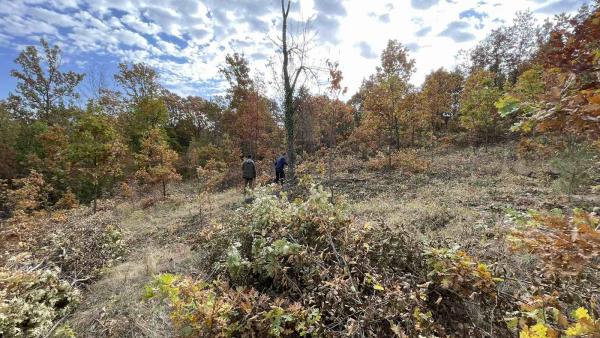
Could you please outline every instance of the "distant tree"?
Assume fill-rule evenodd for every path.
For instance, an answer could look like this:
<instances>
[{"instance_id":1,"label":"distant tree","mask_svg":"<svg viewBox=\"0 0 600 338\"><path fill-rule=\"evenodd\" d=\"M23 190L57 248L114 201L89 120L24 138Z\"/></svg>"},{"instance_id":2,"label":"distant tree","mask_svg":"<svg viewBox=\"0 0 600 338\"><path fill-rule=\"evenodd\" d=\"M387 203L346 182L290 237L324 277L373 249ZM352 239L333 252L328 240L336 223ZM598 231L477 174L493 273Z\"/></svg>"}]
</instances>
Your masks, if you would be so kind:
<instances>
[{"instance_id":1,"label":"distant tree","mask_svg":"<svg viewBox=\"0 0 600 338\"><path fill-rule=\"evenodd\" d=\"M164 128L166 125L169 117L167 108L162 99L157 99L143 98L134 105L132 110L127 113L120 115L121 124L125 135L128 140L130 148L133 152L138 152L140 149L143 137L151 130L155 128Z\"/></svg>"},{"instance_id":2,"label":"distant tree","mask_svg":"<svg viewBox=\"0 0 600 338\"><path fill-rule=\"evenodd\" d=\"M410 133L410 144L415 146L417 132L424 129L429 124L426 119L427 117L422 106L423 101L420 91L414 89L409 91L401 103L402 119L403 123L407 126L407 133Z\"/></svg>"},{"instance_id":3,"label":"distant tree","mask_svg":"<svg viewBox=\"0 0 600 338\"><path fill-rule=\"evenodd\" d=\"M336 149L338 136L344 127L351 123L350 109L340 101L340 96L346 92L347 88L342 87L343 74L339 68L339 63L328 60L327 65L329 76L329 85L328 87L329 103L324 111L324 118L321 120L325 123L326 143L329 148L328 169L328 178L332 202L334 197L333 182L333 167L334 153Z\"/></svg>"},{"instance_id":4,"label":"distant tree","mask_svg":"<svg viewBox=\"0 0 600 338\"><path fill-rule=\"evenodd\" d=\"M498 125L499 116L496 110L495 103L499 98L501 94L500 89L496 87L494 80L494 73L482 70L478 70L473 73L466 79L460 102L460 120L462 126L472 132L475 137L482 138L488 143L490 136L494 137L499 126Z\"/></svg>"},{"instance_id":5,"label":"distant tree","mask_svg":"<svg viewBox=\"0 0 600 338\"><path fill-rule=\"evenodd\" d=\"M106 115L98 114L88 111L75 122L71 145L71 158L73 162L73 167L80 185L80 195L91 198L93 205L93 213L97 211L97 200L105 190L110 188L115 182L115 178L122 174L123 164L123 158L125 154L125 147L121 141L119 135L114 127L114 120ZM88 195L84 189L87 185L92 188Z\"/></svg>"},{"instance_id":6,"label":"distant tree","mask_svg":"<svg viewBox=\"0 0 600 338\"><path fill-rule=\"evenodd\" d=\"M517 13L511 25L503 26L493 30L470 51L470 67L469 71L474 71L478 69L483 69L494 73L494 81L497 87L501 88L506 84L513 85L521 73L530 66L538 51L546 39L547 25L539 25L530 11L522 11Z\"/></svg>"},{"instance_id":7,"label":"distant tree","mask_svg":"<svg viewBox=\"0 0 600 338\"><path fill-rule=\"evenodd\" d=\"M250 68L248 64L248 61L243 54L234 53L233 55L227 54L225 65L219 69L220 73L224 75L229 85L227 92L227 96L230 101L230 107L235 109L240 107L247 96L254 88L254 83L251 78L250 73Z\"/></svg>"},{"instance_id":8,"label":"distant tree","mask_svg":"<svg viewBox=\"0 0 600 338\"><path fill-rule=\"evenodd\" d=\"M535 66L523 72L518 78L514 86L507 89L505 93L495 104L498 109L501 116L505 118L509 118L513 124L512 131L519 131L528 134L533 131L536 122L532 119L532 115L539 109L539 102L545 90L544 75L543 68L539 66Z\"/></svg>"},{"instance_id":9,"label":"distant tree","mask_svg":"<svg viewBox=\"0 0 600 338\"><path fill-rule=\"evenodd\" d=\"M15 177L18 173L19 167L17 160L17 155L16 144L20 126L16 120L12 118L11 114L6 106L5 102L0 101L0 179L7 179Z\"/></svg>"},{"instance_id":10,"label":"distant tree","mask_svg":"<svg viewBox=\"0 0 600 338\"><path fill-rule=\"evenodd\" d=\"M133 103L137 103L142 100L151 100L159 97L162 88L158 81L158 75L152 67L143 63L135 63L130 65L126 63L119 63L119 73L115 74L114 77L118 84L122 87L126 94Z\"/></svg>"},{"instance_id":11,"label":"distant tree","mask_svg":"<svg viewBox=\"0 0 600 338\"><path fill-rule=\"evenodd\" d=\"M179 157L175 151L169 148L164 130L158 128L154 128L149 130L142 141L140 154L136 154L136 160L139 168L135 175L140 182L144 184L161 184L163 197L166 197L166 186L169 182L178 181L182 178L177 172L175 168L175 164Z\"/></svg>"},{"instance_id":12,"label":"distant tree","mask_svg":"<svg viewBox=\"0 0 600 338\"><path fill-rule=\"evenodd\" d=\"M296 110L297 112L294 117L296 150L301 154L304 153L313 153L318 147L318 131L317 127L318 119L318 109L324 106L318 102L320 98L312 95L311 94L306 86L302 86L298 91L295 101Z\"/></svg>"},{"instance_id":13,"label":"distant tree","mask_svg":"<svg viewBox=\"0 0 600 338\"><path fill-rule=\"evenodd\" d=\"M409 95L413 88L409 81L415 70L415 60L410 58L406 47L394 40L390 40L381 56L381 66L377 67L377 73L371 77L365 89L363 105L366 112L363 122L370 119L369 123L363 123L359 134L370 138L378 133L377 139L378 147L385 146L389 161L391 167L391 154L393 149L399 149L401 145L401 122L405 116L407 107L404 101ZM376 129L368 133L365 128Z\"/></svg>"},{"instance_id":14,"label":"distant tree","mask_svg":"<svg viewBox=\"0 0 600 338\"><path fill-rule=\"evenodd\" d=\"M17 79L17 93L21 99L24 107L22 111L28 120L39 118L52 123L57 123L63 120L56 113L57 108L64 106L66 99L77 99L78 95L75 89L85 76L71 71L64 72L60 71L61 63L61 52L59 46L50 46L46 40L40 39L44 54L41 56L36 46L29 46L16 57L15 63L20 66L21 70L12 70L10 75Z\"/></svg>"},{"instance_id":15,"label":"distant tree","mask_svg":"<svg viewBox=\"0 0 600 338\"><path fill-rule=\"evenodd\" d=\"M226 64L220 70L230 84L226 94L229 102L228 108L223 115L223 127L225 132L232 137L242 154L251 154L257 158L273 156L278 149L273 149L271 140L279 138L278 128L269 109L269 101L261 92L260 82L250 78L250 70L247 59L242 55L236 53L226 56Z\"/></svg>"},{"instance_id":16,"label":"distant tree","mask_svg":"<svg viewBox=\"0 0 600 338\"><path fill-rule=\"evenodd\" d=\"M445 122L442 116L443 112L453 112L455 102L455 98L459 95L462 88L462 76L457 71L451 72L441 68L432 72L426 76L421 92L420 99L421 107L425 115L424 117L428 122L432 136L444 126Z\"/></svg>"},{"instance_id":17,"label":"distant tree","mask_svg":"<svg viewBox=\"0 0 600 338\"><path fill-rule=\"evenodd\" d=\"M398 150L400 147L400 129L401 113L400 109L402 101L412 89L409 82L411 77L415 71L415 60L410 58L408 53L408 49L396 40L390 40L381 55L381 66L377 70L377 76L379 84L383 87L386 98L387 105L382 112L387 121L390 137L390 146L394 146Z\"/></svg>"}]
</instances>

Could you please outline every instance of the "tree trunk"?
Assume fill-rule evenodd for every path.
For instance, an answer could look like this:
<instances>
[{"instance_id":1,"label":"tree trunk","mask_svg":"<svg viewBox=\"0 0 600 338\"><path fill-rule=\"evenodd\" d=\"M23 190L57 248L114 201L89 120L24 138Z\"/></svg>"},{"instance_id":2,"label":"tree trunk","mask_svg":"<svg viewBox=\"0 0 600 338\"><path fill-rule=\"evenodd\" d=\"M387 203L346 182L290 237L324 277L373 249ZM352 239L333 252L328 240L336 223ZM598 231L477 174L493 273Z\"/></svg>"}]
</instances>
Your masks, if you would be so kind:
<instances>
[{"instance_id":1,"label":"tree trunk","mask_svg":"<svg viewBox=\"0 0 600 338\"><path fill-rule=\"evenodd\" d=\"M93 213L95 214L97 211L97 197L98 193L97 184L94 185L93 200Z\"/></svg>"},{"instance_id":2,"label":"tree trunk","mask_svg":"<svg viewBox=\"0 0 600 338\"><path fill-rule=\"evenodd\" d=\"M394 139L396 151L400 149L400 129L398 119L396 116L394 119L394 134L395 140Z\"/></svg>"},{"instance_id":3,"label":"tree trunk","mask_svg":"<svg viewBox=\"0 0 600 338\"><path fill-rule=\"evenodd\" d=\"M288 0L287 5L287 9L284 4L284 0L282 0L281 3L283 24L282 22L282 44L283 62L282 69L284 80L284 119L287 136L287 150L289 161L289 178L292 183L295 179L295 158L294 135L294 118L293 95L294 88L291 82L288 70L289 58L289 54L287 42L287 20L291 3L291 0Z\"/></svg>"},{"instance_id":4,"label":"tree trunk","mask_svg":"<svg viewBox=\"0 0 600 338\"><path fill-rule=\"evenodd\" d=\"M162 188L163 198L166 198L166 184L165 180L162 180Z\"/></svg>"}]
</instances>

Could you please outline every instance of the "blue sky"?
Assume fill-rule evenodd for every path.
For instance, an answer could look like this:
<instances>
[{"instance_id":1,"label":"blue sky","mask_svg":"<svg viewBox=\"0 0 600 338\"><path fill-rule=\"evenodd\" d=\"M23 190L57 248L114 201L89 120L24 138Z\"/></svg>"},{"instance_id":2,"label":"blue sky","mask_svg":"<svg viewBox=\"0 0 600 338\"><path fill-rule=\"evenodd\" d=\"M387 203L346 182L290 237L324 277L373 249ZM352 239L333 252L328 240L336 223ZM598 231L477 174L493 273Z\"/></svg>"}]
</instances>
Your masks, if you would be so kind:
<instances>
[{"instance_id":1,"label":"blue sky","mask_svg":"<svg viewBox=\"0 0 600 338\"><path fill-rule=\"evenodd\" d=\"M280 30L280 3L276 0L44 0L0 0L0 98L6 97L9 91L14 91L15 81L8 75L15 66L13 61L24 46L34 44L42 37L63 48L63 68L91 74L90 79L112 86L112 77L119 61L148 63L159 71L162 85L179 94L209 97L224 92L224 82L218 71L227 53L242 52L249 58L256 77L268 84L273 78L269 62L276 54L274 43ZM293 4L293 21L311 18L316 37L311 55L313 65L322 65L326 59L339 60L350 95L358 88L362 79L373 73L379 61L379 55L388 39L397 39L408 46L417 60L417 70L413 82L418 85L431 70L444 66L449 69L454 65L456 52L472 46L492 29L511 21L516 11L530 9L539 21L561 12L575 12L586 0L401 0L302 0ZM84 83L80 89L84 97L88 84Z\"/></svg>"}]
</instances>

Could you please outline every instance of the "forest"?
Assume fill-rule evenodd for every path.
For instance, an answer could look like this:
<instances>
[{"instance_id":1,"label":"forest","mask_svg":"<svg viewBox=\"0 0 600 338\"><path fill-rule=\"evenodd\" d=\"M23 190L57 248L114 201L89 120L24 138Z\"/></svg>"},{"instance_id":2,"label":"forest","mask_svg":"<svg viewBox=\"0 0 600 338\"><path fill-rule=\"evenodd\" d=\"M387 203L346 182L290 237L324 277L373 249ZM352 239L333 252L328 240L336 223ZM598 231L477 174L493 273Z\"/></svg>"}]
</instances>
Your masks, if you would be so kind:
<instances>
[{"instance_id":1,"label":"forest","mask_svg":"<svg viewBox=\"0 0 600 338\"><path fill-rule=\"evenodd\" d=\"M253 77L252 64L242 52L227 55L218 70L228 83L225 95L208 98L178 95L162 86L159 72L146 63L119 63L113 87L106 87L97 75L64 70L61 48L45 40L21 50L10 74L18 83L5 100L0 100L0 337L491 337L600 337L600 4L597 0L573 15L562 14L539 23L530 11L517 12L513 21L493 30L473 48L459 52L457 66L431 71L419 87L412 82L417 67L408 47L399 40L389 40L374 74L367 75L356 93L348 93L338 60L325 60L319 70L309 67L307 41L286 31L291 1L281 0L282 35L275 48L280 56L272 82ZM242 163L249 155L255 160L257 173L252 190L243 188ZM275 160L284 153L288 161L285 184L273 184ZM322 91L309 84L316 71L326 78ZM82 104L82 89L89 98Z\"/></svg>"}]
</instances>

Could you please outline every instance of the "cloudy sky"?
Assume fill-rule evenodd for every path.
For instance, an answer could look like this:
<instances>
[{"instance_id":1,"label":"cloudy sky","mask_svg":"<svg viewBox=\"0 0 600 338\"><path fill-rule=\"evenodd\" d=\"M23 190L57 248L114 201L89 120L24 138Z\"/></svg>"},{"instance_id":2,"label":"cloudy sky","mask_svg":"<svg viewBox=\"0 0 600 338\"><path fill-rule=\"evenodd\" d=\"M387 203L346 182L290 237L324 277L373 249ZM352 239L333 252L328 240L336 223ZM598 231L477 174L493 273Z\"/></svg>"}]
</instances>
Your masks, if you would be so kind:
<instances>
[{"instance_id":1,"label":"cloudy sky","mask_svg":"<svg viewBox=\"0 0 600 338\"><path fill-rule=\"evenodd\" d=\"M280 31L280 0L0 0L0 99L15 89L15 81L9 75L19 51L27 45L36 44L40 37L60 45L64 52L63 64L66 69L101 74L110 81L119 61L145 62L158 69L164 86L180 94L208 97L224 92L224 82L218 71L227 53L243 52L250 61L255 75L268 81L274 78L267 63L277 54L273 42ZM316 38L311 54L311 63L322 66L324 59L338 60L344 75L344 84L352 94L358 87L362 79L372 73L379 62L379 56L388 39L397 39L409 47L419 69L412 82L419 85L430 70L441 67L452 68L457 51L471 47L492 29L512 20L516 11L530 9L540 21L561 12L575 12L586 0L302 0L293 2L293 21L311 19Z\"/></svg>"}]
</instances>

